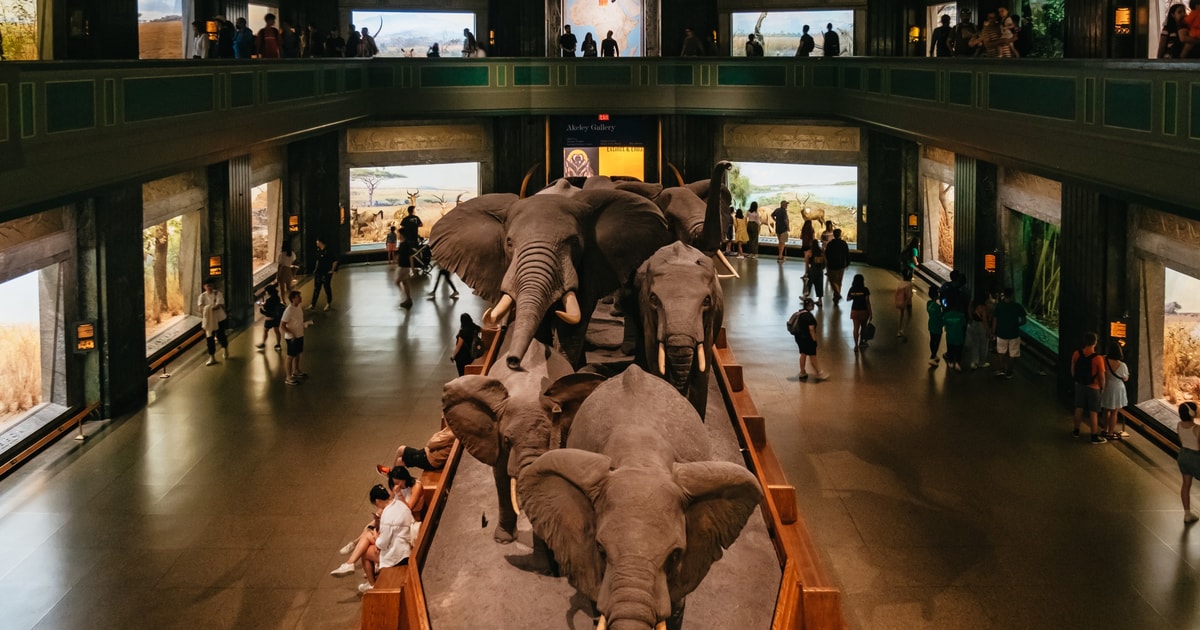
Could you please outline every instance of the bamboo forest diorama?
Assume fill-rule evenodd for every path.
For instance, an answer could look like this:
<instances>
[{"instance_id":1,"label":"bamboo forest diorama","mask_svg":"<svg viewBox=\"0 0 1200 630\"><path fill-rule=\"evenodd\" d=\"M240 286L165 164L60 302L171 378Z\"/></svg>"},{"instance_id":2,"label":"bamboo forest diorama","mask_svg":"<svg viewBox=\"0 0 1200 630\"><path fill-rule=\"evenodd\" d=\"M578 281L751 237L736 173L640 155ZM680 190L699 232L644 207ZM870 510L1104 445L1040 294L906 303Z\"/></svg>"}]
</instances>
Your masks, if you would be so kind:
<instances>
[{"instance_id":1,"label":"bamboo forest diorama","mask_svg":"<svg viewBox=\"0 0 1200 630\"><path fill-rule=\"evenodd\" d=\"M1016 299L1024 305L1030 317L1056 337L1059 326L1059 302L1061 278L1059 255L1059 227L1022 213L1010 210L1010 219L1006 247L1008 257L1005 272L1004 285L1016 288Z\"/></svg>"},{"instance_id":2,"label":"bamboo forest diorama","mask_svg":"<svg viewBox=\"0 0 1200 630\"><path fill-rule=\"evenodd\" d=\"M1187 400L1200 400L1200 280L1188 275L1166 267L1165 280L1163 371L1163 387L1162 398L1173 406Z\"/></svg>"}]
</instances>

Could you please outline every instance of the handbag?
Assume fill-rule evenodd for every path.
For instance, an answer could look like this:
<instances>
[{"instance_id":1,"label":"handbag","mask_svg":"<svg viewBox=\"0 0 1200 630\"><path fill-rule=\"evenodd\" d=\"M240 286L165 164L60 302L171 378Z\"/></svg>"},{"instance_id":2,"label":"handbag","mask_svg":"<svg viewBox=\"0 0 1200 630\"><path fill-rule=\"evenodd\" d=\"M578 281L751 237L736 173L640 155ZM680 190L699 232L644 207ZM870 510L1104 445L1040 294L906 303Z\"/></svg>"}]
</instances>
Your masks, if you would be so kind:
<instances>
[{"instance_id":1,"label":"handbag","mask_svg":"<svg viewBox=\"0 0 1200 630\"><path fill-rule=\"evenodd\" d=\"M872 321L868 321L863 327L860 333L861 340L865 341L869 341L873 340L876 334L876 326Z\"/></svg>"}]
</instances>

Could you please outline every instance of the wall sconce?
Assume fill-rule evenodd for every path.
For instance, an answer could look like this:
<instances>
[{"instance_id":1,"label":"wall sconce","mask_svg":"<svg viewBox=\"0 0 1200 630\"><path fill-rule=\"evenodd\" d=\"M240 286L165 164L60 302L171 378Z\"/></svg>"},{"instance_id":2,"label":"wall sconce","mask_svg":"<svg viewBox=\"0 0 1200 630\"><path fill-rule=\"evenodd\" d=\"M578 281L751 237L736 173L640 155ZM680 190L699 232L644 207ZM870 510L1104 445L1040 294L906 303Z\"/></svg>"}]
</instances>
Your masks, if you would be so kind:
<instances>
[{"instance_id":1,"label":"wall sconce","mask_svg":"<svg viewBox=\"0 0 1200 630\"><path fill-rule=\"evenodd\" d=\"M211 41L216 41L219 25L216 20L210 20L205 22L205 30L207 37Z\"/></svg>"},{"instance_id":2,"label":"wall sconce","mask_svg":"<svg viewBox=\"0 0 1200 630\"><path fill-rule=\"evenodd\" d=\"M1125 36L1132 35L1132 11L1130 7L1119 7L1115 9L1114 18L1114 34L1120 36Z\"/></svg>"},{"instance_id":3,"label":"wall sconce","mask_svg":"<svg viewBox=\"0 0 1200 630\"><path fill-rule=\"evenodd\" d=\"M921 28L915 25L911 25L908 30L908 39L909 43L915 43L921 41Z\"/></svg>"}]
</instances>

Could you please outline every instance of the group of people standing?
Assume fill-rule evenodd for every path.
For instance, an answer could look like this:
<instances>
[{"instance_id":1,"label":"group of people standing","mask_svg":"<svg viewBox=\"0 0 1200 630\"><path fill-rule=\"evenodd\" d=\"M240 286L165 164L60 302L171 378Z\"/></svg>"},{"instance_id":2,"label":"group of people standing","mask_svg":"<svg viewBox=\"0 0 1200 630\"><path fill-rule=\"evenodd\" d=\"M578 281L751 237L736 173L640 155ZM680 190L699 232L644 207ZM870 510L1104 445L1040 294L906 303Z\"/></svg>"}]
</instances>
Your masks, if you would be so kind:
<instances>
[{"instance_id":1,"label":"group of people standing","mask_svg":"<svg viewBox=\"0 0 1200 630\"><path fill-rule=\"evenodd\" d=\"M1007 7L1001 6L988 12L982 25L977 27L971 20L972 15L969 10L962 10L959 24L951 27L949 15L941 15L940 25L931 32L929 54L934 57L969 56L980 56L1004 58L1028 57L1033 48L1033 31L1030 16L1021 17L1011 13Z\"/></svg>"},{"instance_id":2,"label":"group of people standing","mask_svg":"<svg viewBox=\"0 0 1200 630\"><path fill-rule=\"evenodd\" d=\"M572 58L579 56L585 57L620 57L619 45L613 36L615 32L608 30L606 36L598 45L591 32L586 32L581 44L571 29L571 25L564 25L564 31L559 38L559 46L561 57Z\"/></svg>"},{"instance_id":3,"label":"group of people standing","mask_svg":"<svg viewBox=\"0 0 1200 630\"><path fill-rule=\"evenodd\" d=\"M218 25L215 35L210 37L204 20L194 20L190 58L248 59L254 58L374 57L379 51L374 38L365 26L360 31L350 24L348 39L343 39L335 27L327 33L310 23L304 33L300 33L292 24L285 20L276 28L277 17L269 12L263 17L265 25L256 32L249 28L246 18L239 18L233 23L221 16L213 19Z\"/></svg>"}]
</instances>

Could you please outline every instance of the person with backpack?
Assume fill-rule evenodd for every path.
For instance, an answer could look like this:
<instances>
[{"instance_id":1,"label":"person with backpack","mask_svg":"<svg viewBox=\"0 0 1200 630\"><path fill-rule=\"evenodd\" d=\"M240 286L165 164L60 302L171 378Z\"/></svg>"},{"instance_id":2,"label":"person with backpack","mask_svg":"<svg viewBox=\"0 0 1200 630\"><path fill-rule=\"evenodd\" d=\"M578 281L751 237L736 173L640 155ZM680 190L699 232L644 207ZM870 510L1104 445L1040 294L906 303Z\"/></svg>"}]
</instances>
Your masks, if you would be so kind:
<instances>
[{"instance_id":1,"label":"person with backpack","mask_svg":"<svg viewBox=\"0 0 1200 630\"><path fill-rule=\"evenodd\" d=\"M267 297L261 304L259 311L265 316L261 341L255 347L260 351L264 351L269 332L274 331L275 339L274 350L280 351L282 342L279 327L283 312L285 307L279 295L278 288L274 283L266 286L265 290Z\"/></svg>"},{"instance_id":2,"label":"person with backpack","mask_svg":"<svg viewBox=\"0 0 1200 630\"><path fill-rule=\"evenodd\" d=\"M754 34L750 34L745 45L745 52L747 57L764 57L764 49L761 43L757 41Z\"/></svg>"},{"instance_id":3,"label":"person with backpack","mask_svg":"<svg viewBox=\"0 0 1200 630\"><path fill-rule=\"evenodd\" d=\"M817 322L812 312L814 301L810 298L802 296L802 308L791 315L787 323L787 331L793 335L799 351L799 363L800 369L799 380L806 381L810 375L806 372L807 362L811 359L816 382L829 379L829 374L821 369L817 357Z\"/></svg>"},{"instance_id":4,"label":"person with backpack","mask_svg":"<svg viewBox=\"0 0 1200 630\"><path fill-rule=\"evenodd\" d=\"M815 49L815 40L810 34L810 25L804 25L802 28L802 34L796 54L797 57L809 57Z\"/></svg>"},{"instance_id":5,"label":"person with backpack","mask_svg":"<svg viewBox=\"0 0 1200 630\"><path fill-rule=\"evenodd\" d=\"M1073 353L1071 359L1071 367L1074 391L1074 425L1073 436L1078 437L1080 433L1079 428L1086 412L1091 427L1091 444L1103 444L1108 441L1100 434L1098 423L1098 414L1100 410L1100 395L1104 385L1106 367L1104 359L1095 349L1098 339L1097 333L1088 332L1083 335L1082 347Z\"/></svg>"},{"instance_id":6,"label":"person with backpack","mask_svg":"<svg viewBox=\"0 0 1200 630\"><path fill-rule=\"evenodd\" d=\"M468 313L461 313L460 318L460 329L456 336L456 344L450 360L455 364L459 376L463 376L465 372L465 367L482 354L482 341L480 336L481 330Z\"/></svg>"}]
</instances>

